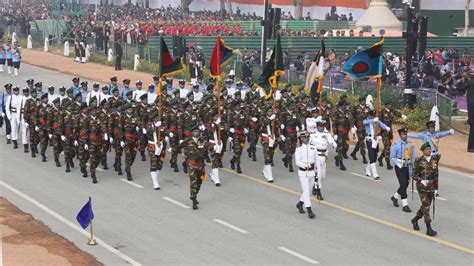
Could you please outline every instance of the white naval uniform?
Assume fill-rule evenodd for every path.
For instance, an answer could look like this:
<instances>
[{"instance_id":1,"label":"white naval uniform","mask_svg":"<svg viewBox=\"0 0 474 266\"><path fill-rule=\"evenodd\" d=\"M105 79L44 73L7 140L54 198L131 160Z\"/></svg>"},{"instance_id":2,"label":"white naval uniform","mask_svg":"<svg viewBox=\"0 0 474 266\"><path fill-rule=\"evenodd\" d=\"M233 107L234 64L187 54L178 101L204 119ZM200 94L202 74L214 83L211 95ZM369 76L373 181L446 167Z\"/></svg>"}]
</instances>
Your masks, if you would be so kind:
<instances>
[{"instance_id":1,"label":"white naval uniform","mask_svg":"<svg viewBox=\"0 0 474 266\"><path fill-rule=\"evenodd\" d=\"M59 95L55 94L50 94L48 91L48 104L52 105L54 103L52 103L55 99L59 97Z\"/></svg>"},{"instance_id":2,"label":"white naval uniform","mask_svg":"<svg viewBox=\"0 0 474 266\"><path fill-rule=\"evenodd\" d=\"M200 92L200 91L196 93L196 92L193 91L194 101L195 102L201 102L203 97L204 96L202 92Z\"/></svg>"},{"instance_id":3,"label":"white naval uniform","mask_svg":"<svg viewBox=\"0 0 474 266\"><path fill-rule=\"evenodd\" d=\"M134 92L133 90L132 96L132 100L137 102L141 102L140 97L148 92L145 91L143 90L135 90Z\"/></svg>"},{"instance_id":4,"label":"white naval uniform","mask_svg":"<svg viewBox=\"0 0 474 266\"><path fill-rule=\"evenodd\" d=\"M22 143L25 144L29 144L29 126L26 120L25 119L24 109L25 107L26 101L31 98L31 96L25 97L26 96L22 96L21 115L21 120L20 122L22 134Z\"/></svg>"},{"instance_id":5,"label":"white naval uniform","mask_svg":"<svg viewBox=\"0 0 474 266\"><path fill-rule=\"evenodd\" d=\"M315 163L317 171L317 183L315 184L317 188L322 188L322 179L326 178L326 164L328 152L328 145L332 145L335 149L337 145L334 139L329 132L328 133L326 129L322 132L317 132L310 135L310 139L309 144L314 147L317 154Z\"/></svg>"},{"instance_id":6,"label":"white naval uniform","mask_svg":"<svg viewBox=\"0 0 474 266\"><path fill-rule=\"evenodd\" d=\"M190 91L186 88L179 88L180 94L180 98L187 98L187 95Z\"/></svg>"},{"instance_id":7,"label":"white naval uniform","mask_svg":"<svg viewBox=\"0 0 474 266\"><path fill-rule=\"evenodd\" d=\"M92 90L94 91L90 91L87 96L86 101L87 106L90 106L90 100L95 96L97 100L97 106L101 105L100 104L99 100L99 96L101 92L99 91Z\"/></svg>"},{"instance_id":8,"label":"white naval uniform","mask_svg":"<svg viewBox=\"0 0 474 266\"><path fill-rule=\"evenodd\" d=\"M317 131L317 122L323 121L321 116L316 117L318 118L310 117L306 118L306 129L311 133L316 133Z\"/></svg>"},{"instance_id":9,"label":"white naval uniform","mask_svg":"<svg viewBox=\"0 0 474 266\"><path fill-rule=\"evenodd\" d=\"M18 95L12 94L7 100L5 106L7 118L10 120L11 126L11 139L15 141L18 139L18 136L20 124L20 116L21 108L23 97L22 95Z\"/></svg>"},{"instance_id":10,"label":"white naval uniform","mask_svg":"<svg viewBox=\"0 0 474 266\"><path fill-rule=\"evenodd\" d=\"M153 92L147 92L147 103L150 104L154 104L157 97L157 93Z\"/></svg>"},{"instance_id":11,"label":"white naval uniform","mask_svg":"<svg viewBox=\"0 0 474 266\"><path fill-rule=\"evenodd\" d=\"M100 106L100 104L104 99L107 100L111 97L113 96L106 94L101 91L100 92L98 98L97 96L98 102L98 106ZM100 99L100 103L99 101Z\"/></svg>"},{"instance_id":12,"label":"white naval uniform","mask_svg":"<svg viewBox=\"0 0 474 266\"><path fill-rule=\"evenodd\" d=\"M298 168L299 166L298 173L302 189L302 194L300 198L300 202L304 202L304 206L307 208L311 206L310 194L314 185L314 178L316 174L314 169L314 165L317 157L316 153L316 149L312 146L307 144L302 144L300 147L296 148L295 155L295 162ZM302 170L307 169L309 170Z\"/></svg>"}]
</instances>

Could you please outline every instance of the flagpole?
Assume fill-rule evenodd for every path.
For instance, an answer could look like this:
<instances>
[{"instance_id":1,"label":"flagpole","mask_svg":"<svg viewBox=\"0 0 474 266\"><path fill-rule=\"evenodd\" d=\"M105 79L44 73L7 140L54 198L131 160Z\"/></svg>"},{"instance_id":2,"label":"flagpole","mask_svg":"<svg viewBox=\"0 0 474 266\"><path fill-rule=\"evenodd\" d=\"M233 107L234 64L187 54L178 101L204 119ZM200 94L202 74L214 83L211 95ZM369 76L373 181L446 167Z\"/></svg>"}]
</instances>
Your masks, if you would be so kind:
<instances>
[{"instance_id":1,"label":"flagpole","mask_svg":"<svg viewBox=\"0 0 474 266\"><path fill-rule=\"evenodd\" d=\"M377 77L377 82L376 99L376 112L375 117L379 118L380 106L380 93L382 85L382 79L381 77ZM374 128L374 133L375 137L377 135L378 127L378 123L375 123Z\"/></svg>"},{"instance_id":2,"label":"flagpole","mask_svg":"<svg viewBox=\"0 0 474 266\"><path fill-rule=\"evenodd\" d=\"M219 59L218 66L217 65L218 69L219 76L218 74L216 82L217 88L217 106L218 116L220 119L221 113L221 107L220 94L221 78L220 73L221 69L220 62L220 45L221 43L220 38L221 37L217 36L218 42L218 46L219 44L217 51L216 50L218 61ZM220 145L221 143L221 132L220 125L217 125L217 138L218 136L217 144Z\"/></svg>"},{"instance_id":3,"label":"flagpole","mask_svg":"<svg viewBox=\"0 0 474 266\"><path fill-rule=\"evenodd\" d=\"M158 120L161 121L162 119L162 78L161 76L159 77L158 92L159 101L158 104ZM161 131L159 126L157 129L157 141L156 145L160 145L159 144L161 141Z\"/></svg>"},{"instance_id":4,"label":"flagpole","mask_svg":"<svg viewBox=\"0 0 474 266\"><path fill-rule=\"evenodd\" d=\"M89 245L96 245L97 243L94 238L93 235L93 224L92 220L94 219L91 219L90 222L90 227L89 225L90 231L90 238L88 244Z\"/></svg>"},{"instance_id":5,"label":"flagpole","mask_svg":"<svg viewBox=\"0 0 474 266\"><path fill-rule=\"evenodd\" d=\"M319 95L319 105L321 111L322 109L322 102L323 104L322 97L322 90L323 76L320 76L318 79L318 88L317 88ZM324 29L320 31L320 38L323 45L324 38L324 34L327 32ZM325 57L325 54L324 54L321 56ZM324 74L324 69L323 72ZM318 65L317 67L319 67ZM321 48L322 50L322 47Z\"/></svg>"}]
</instances>

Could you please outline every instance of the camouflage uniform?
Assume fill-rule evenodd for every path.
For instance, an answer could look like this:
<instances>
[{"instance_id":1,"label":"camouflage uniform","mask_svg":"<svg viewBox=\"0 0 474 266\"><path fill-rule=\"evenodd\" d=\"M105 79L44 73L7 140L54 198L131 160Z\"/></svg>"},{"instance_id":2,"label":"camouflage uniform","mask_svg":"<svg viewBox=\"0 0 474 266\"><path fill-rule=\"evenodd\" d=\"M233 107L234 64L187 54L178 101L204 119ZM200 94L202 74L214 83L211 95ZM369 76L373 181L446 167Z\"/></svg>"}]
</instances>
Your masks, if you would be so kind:
<instances>
[{"instance_id":1,"label":"camouflage uniform","mask_svg":"<svg viewBox=\"0 0 474 266\"><path fill-rule=\"evenodd\" d=\"M300 117L295 107L291 106L293 100L289 100L288 103L291 105L287 109L287 111L282 114L282 125L284 125L282 132L286 138L285 143L285 156L283 160L285 167L288 167L290 172L294 172L292 164L293 156L296 149L297 143L297 128L301 127L300 121Z\"/></svg>"},{"instance_id":2,"label":"camouflage uniform","mask_svg":"<svg viewBox=\"0 0 474 266\"><path fill-rule=\"evenodd\" d=\"M246 127L248 123L248 116L243 110L239 109L240 110L235 110L236 106L241 104L238 100L234 104L234 111L229 113L228 118L228 123L229 129L235 132L231 132L232 140L232 147L234 152L234 156L231 160L231 165L232 169L236 169L235 165L237 165L237 172L240 173L242 172L240 166L240 160L242 152L242 149L245 144L245 133Z\"/></svg>"},{"instance_id":3,"label":"camouflage uniform","mask_svg":"<svg viewBox=\"0 0 474 266\"><path fill-rule=\"evenodd\" d=\"M104 135L104 137L102 145L103 145L103 151L101 159L101 163L104 169L104 170L108 170L107 159L107 153L109 150L111 145L109 139L112 135L112 131L110 127L109 126L111 125L112 115L110 111L106 106L102 104L101 108L97 111L98 113L98 118L102 127L103 134L107 134L107 138L106 140Z\"/></svg>"},{"instance_id":4,"label":"camouflage uniform","mask_svg":"<svg viewBox=\"0 0 474 266\"><path fill-rule=\"evenodd\" d=\"M149 156L150 162L150 172L155 172L162 169L163 162L165 158L166 150L166 143L164 139L165 134L163 126L160 126L159 129L161 130L160 137L160 141L163 145L162 150L160 154L155 154L156 145L159 145L157 138L158 138L157 133L158 129L151 120L148 124L147 133L147 148Z\"/></svg>"},{"instance_id":5,"label":"camouflage uniform","mask_svg":"<svg viewBox=\"0 0 474 266\"><path fill-rule=\"evenodd\" d=\"M88 139L90 170L91 176L93 183L97 183L96 178L96 169L100 162L103 156L104 150L103 135L106 131L106 124L104 125L101 120L97 114L90 114L88 121ZM93 110L95 107L92 107Z\"/></svg>"},{"instance_id":6,"label":"camouflage uniform","mask_svg":"<svg viewBox=\"0 0 474 266\"><path fill-rule=\"evenodd\" d=\"M395 120L395 116L401 116L401 114L397 111L385 108L382 109L380 113L380 118L379 116L380 121L387 125L391 130L389 131L383 130L379 133L382 138L383 145L384 147L382 152L378 159L379 165L383 167L383 159L384 157L387 164L387 169L391 169L393 168L390 163L390 150L392 143L393 138L392 127L393 121Z\"/></svg>"},{"instance_id":7,"label":"camouflage uniform","mask_svg":"<svg viewBox=\"0 0 474 266\"><path fill-rule=\"evenodd\" d=\"M336 165L340 167L341 170L346 170L346 169L343 163L343 156L347 151L349 147L348 141L349 139L350 120L349 113L338 108L334 115L333 124L333 129L337 137L336 160ZM339 105L344 104L345 106L345 103L339 103Z\"/></svg>"},{"instance_id":8,"label":"camouflage uniform","mask_svg":"<svg viewBox=\"0 0 474 266\"><path fill-rule=\"evenodd\" d=\"M178 145L180 134L179 136L178 127L179 122L182 112L178 110L178 100L173 98L170 102L171 108L172 109L164 114L163 123L167 127L169 136L169 141L172 151L170 162L172 168L174 168L174 171L177 172L179 171L177 163L177 159L178 151L173 148Z\"/></svg>"},{"instance_id":9,"label":"camouflage uniform","mask_svg":"<svg viewBox=\"0 0 474 266\"><path fill-rule=\"evenodd\" d=\"M88 127L89 121L88 123L89 117L87 113L88 112L82 112L76 119L75 129L76 139L78 143L77 149L79 158L79 163L82 174L83 172L83 177L87 177L86 162L87 164L88 156L88 151L85 150L84 145L88 143Z\"/></svg>"},{"instance_id":10,"label":"camouflage uniform","mask_svg":"<svg viewBox=\"0 0 474 266\"><path fill-rule=\"evenodd\" d=\"M37 107L38 109L37 99L32 97L26 100L24 110L24 114L30 130L29 143L31 150L32 157L36 157L36 153L38 153L37 149L38 139L38 133L34 130L37 123L36 119L37 115Z\"/></svg>"},{"instance_id":11,"label":"camouflage uniform","mask_svg":"<svg viewBox=\"0 0 474 266\"><path fill-rule=\"evenodd\" d=\"M49 109L48 118L48 133L52 135L53 145L53 149L54 159L58 168L59 167L61 166L59 162L59 156L62 150L61 132L60 127L60 120L62 113L61 111L54 106L53 106Z\"/></svg>"},{"instance_id":12,"label":"camouflage uniform","mask_svg":"<svg viewBox=\"0 0 474 266\"><path fill-rule=\"evenodd\" d=\"M436 232L432 230L430 225L431 221L429 212L431 204L431 202L435 200L435 194L438 189L438 164L440 159L439 155L432 155L430 160L428 161L426 157L422 156L417 159L414 164L413 174L412 177L415 182L416 180L416 187L422 204L420 208L417 212L415 217L411 222L418 228L417 221L423 217L428 229L427 234L432 236L436 235ZM426 185L422 184L423 179L427 181Z\"/></svg>"},{"instance_id":13,"label":"camouflage uniform","mask_svg":"<svg viewBox=\"0 0 474 266\"><path fill-rule=\"evenodd\" d=\"M143 133L143 129L146 129L149 111L149 106L145 104L141 103L137 105L135 109L136 113L136 117L138 118L138 124L139 130L138 134L139 144L139 151L142 157L142 161L146 161L145 153L145 149L147 145L147 134ZM145 93L141 98L146 95Z\"/></svg>"},{"instance_id":14,"label":"camouflage uniform","mask_svg":"<svg viewBox=\"0 0 474 266\"><path fill-rule=\"evenodd\" d=\"M365 106L359 104L359 105L354 106L352 109L352 116L354 120L354 126L356 127L357 141L356 145L351 155L355 160L356 158L356 154L360 149L360 154L362 155L363 159L363 163L367 163L366 156L365 158L366 153L365 140L366 135L365 132L365 127L363 123L363 119L364 121L367 117L367 114L365 108Z\"/></svg>"},{"instance_id":15,"label":"camouflage uniform","mask_svg":"<svg viewBox=\"0 0 474 266\"><path fill-rule=\"evenodd\" d=\"M61 115L59 121L60 134L66 137L66 139L63 143L64 156L65 158L66 165L70 165L73 159L74 155L73 150L74 152L74 148L73 143L75 138L74 133L74 117L71 111L66 110L61 113Z\"/></svg>"},{"instance_id":16,"label":"camouflage uniform","mask_svg":"<svg viewBox=\"0 0 474 266\"><path fill-rule=\"evenodd\" d=\"M134 162L138 148L138 138L137 129L139 126L140 121L134 114L130 115L126 114L122 116L121 123L121 129L123 133L122 141L125 143L124 151L125 153L125 170L127 173L127 179L132 181L131 171L131 167Z\"/></svg>"},{"instance_id":17,"label":"camouflage uniform","mask_svg":"<svg viewBox=\"0 0 474 266\"><path fill-rule=\"evenodd\" d=\"M36 118L37 126L39 129L38 133L40 145L40 153L43 158L42 161L46 163L46 157L45 153L48 145L48 132L47 123L49 110L50 106L46 104L46 106L42 102L38 107L37 116Z\"/></svg>"},{"instance_id":18,"label":"camouflage uniform","mask_svg":"<svg viewBox=\"0 0 474 266\"><path fill-rule=\"evenodd\" d=\"M259 138L260 130L260 114L261 110L258 102L258 98L252 97L249 99L250 103L248 106L246 112L249 117L248 126L249 130L248 137L249 143L249 147L247 150L249 158L252 158L252 161L256 161L256 146L258 142Z\"/></svg>"},{"instance_id":19,"label":"camouflage uniform","mask_svg":"<svg viewBox=\"0 0 474 266\"><path fill-rule=\"evenodd\" d=\"M118 172L118 175L122 175L121 163L121 159L123 152L123 147L119 144L123 138L123 133L121 129L121 118L124 114L118 109L121 103L116 103L116 109L110 115L109 123L108 127L110 132L109 136L113 138L113 145L115 152L114 166L114 170Z\"/></svg>"}]
</instances>

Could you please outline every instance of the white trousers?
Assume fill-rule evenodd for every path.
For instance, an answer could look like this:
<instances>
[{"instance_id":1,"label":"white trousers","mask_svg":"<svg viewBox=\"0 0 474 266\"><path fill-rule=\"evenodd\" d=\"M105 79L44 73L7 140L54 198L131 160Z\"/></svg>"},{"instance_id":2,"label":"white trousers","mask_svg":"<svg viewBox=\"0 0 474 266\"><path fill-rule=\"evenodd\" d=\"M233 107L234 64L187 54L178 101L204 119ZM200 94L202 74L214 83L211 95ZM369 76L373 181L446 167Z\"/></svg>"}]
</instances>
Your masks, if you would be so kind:
<instances>
[{"instance_id":1,"label":"white trousers","mask_svg":"<svg viewBox=\"0 0 474 266\"><path fill-rule=\"evenodd\" d=\"M17 139L18 141L18 135L20 127L20 123L19 118L16 114L16 113L11 117L10 121L11 125L11 139L16 141Z\"/></svg>"},{"instance_id":2,"label":"white trousers","mask_svg":"<svg viewBox=\"0 0 474 266\"><path fill-rule=\"evenodd\" d=\"M322 188L322 179L326 178L326 163L327 157L323 156L316 156L316 162L315 162L317 170L317 174L318 182L314 185L320 188Z\"/></svg>"},{"instance_id":3,"label":"white trousers","mask_svg":"<svg viewBox=\"0 0 474 266\"><path fill-rule=\"evenodd\" d=\"M302 194L300 198L300 201L304 202L304 206L307 207L311 207L312 205L311 206L310 194L314 185L315 181L314 180L314 176L309 177L300 175L299 177L301 186L302 188Z\"/></svg>"},{"instance_id":4,"label":"white trousers","mask_svg":"<svg viewBox=\"0 0 474 266\"><path fill-rule=\"evenodd\" d=\"M25 144L29 144L29 130L28 125L24 119L22 119L21 123L22 139L22 143Z\"/></svg>"}]
</instances>

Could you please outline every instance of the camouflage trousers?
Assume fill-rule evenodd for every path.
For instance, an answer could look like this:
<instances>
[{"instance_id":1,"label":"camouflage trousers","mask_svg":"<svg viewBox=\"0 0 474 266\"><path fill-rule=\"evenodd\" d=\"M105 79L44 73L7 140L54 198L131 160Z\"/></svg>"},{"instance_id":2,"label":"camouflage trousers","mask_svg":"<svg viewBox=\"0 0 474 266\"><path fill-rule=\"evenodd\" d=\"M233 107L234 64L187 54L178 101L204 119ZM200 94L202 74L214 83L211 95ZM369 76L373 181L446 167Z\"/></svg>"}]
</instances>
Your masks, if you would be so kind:
<instances>
[{"instance_id":1,"label":"camouflage trousers","mask_svg":"<svg viewBox=\"0 0 474 266\"><path fill-rule=\"evenodd\" d=\"M52 139L53 137L53 144L54 142L53 151L54 159L55 161L59 161L59 156L63 149L63 144L61 140L61 136L57 133L54 133Z\"/></svg>"},{"instance_id":2,"label":"camouflage trousers","mask_svg":"<svg viewBox=\"0 0 474 266\"><path fill-rule=\"evenodd\" d=\"M101 160L101 164L104 165L107 163L107 154L111 147L111 145L109 141L104 141L103 146L103 151Z\"/></svg>"},{"instance_id":3,"label":"camouflage trousers","mask_svg":"<svg viewBox=\"0 0 474 266\"><path fill-rule=\"evenodd\" d=\"M209 148L210 157L211 161L211 169L214 169L219 168L219 164L222 160L222 150L220 154L217 154L214 150L214 145L210 145ZM221 142L222 144L222 141Z\"/></svg>"},{"instance_id":4,"label":"camouflage trousers","mask_svg":"<svg viewBox=\"0 0 474 266\"><path fill-rule=\"evenodd\" d=\"M145 134L139 134L138 149L140 153L145 152L145 150L147 146L148 142L147 135Z\"/></svg>"},{"instance_id":5,"label":"camouflage trousers","mask_svg":"<svg viewBox=\"0 0 474 266\"><path fill-rule=\"evenodd\" d=\"M380 158L385 158L386 162L389 163L390 161L390 153L393 137L393 136L392 132L382 131L381 133L383 145L384 146L380 156Z\"/></svg>"},{"instance_id":6,"label":"camouflage trousers","mask_svg":"<svg viewBox=\"0 0 474 266\"><path fill-rule=\"evenodd\" d=\"M125 171L129 172L131 170L131 166L133 165L137 152L138 148L138 141L134 140L126 140L125 143L124 151L125 155Z\"/></svg>"},{"instance_id":7,"label":"camouflage trousers","mask_svg":"<svg viewBox=\"0 0 474 266\"><path fill-rule=\"evenodd\" d=\"M170 145L172 149L170 161L171 164L177 163L178 150L174 148L179 144L179 140L177 136L177 133L175 132L173 137L170 137L169 140Z\"/></svg>"},{"instance_id":8,"label":"camouflage trousers","mask_svg":"<svg viewBox=\"0 0 474 266\"><path fill-rule=\"evenodd\" d=\"M267 165L271 165L272 160L274 151L275 150L274 147L269 147L269 141L265 139L262 138L261 142L263 150L264 160L264 164ZM276 145L275 143L274 145Z\"/></svg>"},{"instance_id":9,"label":"camouflage trousers","mask_svg":"<svg viewBox=\"0 0 474 266\"><path fill-rule=\"evenodd\" d=\"M30 148L36 147L36 146L38 143L39 138L38 131L37 133L34 129L34 126L30 125L29 128L30 128L29 141Z\"/></svg>"},{"instance_id":10,"label":"camouflage trousers","mask_svg":"<svg viewBox=\"0 0 474 266\"><path fill-rule=\"evenodd\" d=\"M153 144L153 148L149 143L148 145L148 152L150 163L150 172L154 172L162 169L163 162L165 158L166 144L163 144L163 148L161 154L156 155L155 152L155 148Z\"/></svg>"},{"instance_id":11,"label":"camouflage trousers","mask_svg":"<svg viewBox=\"0 0 474 266\"><path fill-rule=\"evenodd\" d=\"M73 144L72 136L66 136L66 141L63 142L63 147L62 147L64 152L65 162L67 163L72 161L74 157L74 152L75 150Z\"/></svg>"},{"instance_id":12,"label":"camouflage trousers","mask_svg":"<svg viewBox=\"0 0 474 266\"><path fill-rule=\"evenodd\" d=\"M243 147L245 144L245 136L243 133L239 134L235 133L237 134L233 134L232 146L234 153L233 159L236 164L240 164L240 161Z\"/></svg>"},{"instance_id":13,"label":"camouflage trousers","mask_svg":"<svg viewBox=\"0 0 474 266\"><path fill-rule=\"evenodd\" d=\"M421 201L421 205L419 210L417 211L416 216L418 218L424 218L425 223L427 224L431 222L430 213L429 215L431 203L433 200L434 195L434 191L424 188L422 184L421 183L417 183L417 190Z\"/></svg>"},{"instance_id":14,"label":"camouflage trousers","mask_svg":"<svg viewBox=\"0 0 474 266\"><path fill-rule=\"evenodd\" d=\"M360 149L360 154L363 156L365 156L366 152L366 146L365 139L366 135L365 128L363 127L358 127L356 132L357 136L357 142L353 151L353 154L356 154Z\"/></svg>"},{"instance_id":15,"label":"camouflage trousers","mask_svg":"<svg viewBox=\"0 0 474 266\"><path fill-rule=\"evenodd\" d=\"M40 153L41 155L45 155L46 150L49 142L48 137L48 133L46 129L40 128L39 132L38 133L39 137L40 149Z\"/></svg>"},{"instance_id":16,"label":"camouflage trousers","mask_svg":"<svg viewBox=\"0 0 474 266\"><path fill-rule=\"evenodd\" d=\"M115 157L114 164L115 166L120 167L121 165L123 150L124 150L123 147L121 147L119 139L114 139L114 141Z\"/></svg>"},{"instance_id":17,"label":"camouflage trousers","mask_svg":"<svg viewBox=\"0 0 474 266\"><path fill-rule=\"evenodd\" d=\"M338 160L342 160L343 156L343 154L347 153L347 151L349 147L348 141L349 139L348 133L339 134L338 132L337 137L337 143L336 154L337 152L336 159Z\"/></svg>"},{"instance_id":18,"label":"camouflage trousers","mask_svg":"<svg viewBox=\"0 0 474 266\"><path fill-rule=\"evenodd\" d=\"M89 159L90 165L90 172L91 174L96 173L96 169L100 162L102 158L104 150L104 147L102 143L100 143L90 142L89 147L88 146L89 150L90 161Z\"/></svg>"},{"instance_id":19,"label":"camouflage trousers","mask_svg":"<svg viewBox=\"0 0 474 266\"><path fill-rule=\"evenodd\" d=\"M78 149L79 163L81 170L85 170L86 168L86 164L89 158L89 151L85 150L84 145L88 143L84 141L80 141L79 144Z\"/></svg>"},{"instance_id":20,"label":"camouflage trousers","mask_svg":"<svg viewBox=\"0 0 474 266\"><path fill-rule=\"evenodd\" d=\"M256 146L258 142L259 136L259 127L254 127L250 126L249 129L248 137L249 145L248 151L255 153L256 151Z\"/></svg>"},{"instance_id":21,"label":"camouflage trousers","mask_svg":"<svg viewBox=\"0 0 474 266\"><path fill-rule=\"evenodd\" d=\"M205 173L204 163L203 162L199 163L188 160L187 162L188 166L188 171L190 179L190 200L197 199L197 194L199 193L202 182L202 178L201 178Z\"/></svg>"},{"instance_id":22,"label":"camouflage trousers","mask_svg":"<svg viewBox=\"0 0 474 266\"><path fill-rule=\"evenodd\" d=\"M293 158L293 155L295 152L297 144L297 136L296 132L294 133L289 133L287 132L285 138L286 136L285 147L285 160L289 163L291 163Z\"/></svg>"}]
</instances>

